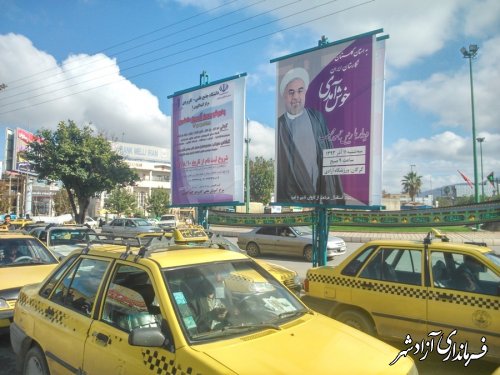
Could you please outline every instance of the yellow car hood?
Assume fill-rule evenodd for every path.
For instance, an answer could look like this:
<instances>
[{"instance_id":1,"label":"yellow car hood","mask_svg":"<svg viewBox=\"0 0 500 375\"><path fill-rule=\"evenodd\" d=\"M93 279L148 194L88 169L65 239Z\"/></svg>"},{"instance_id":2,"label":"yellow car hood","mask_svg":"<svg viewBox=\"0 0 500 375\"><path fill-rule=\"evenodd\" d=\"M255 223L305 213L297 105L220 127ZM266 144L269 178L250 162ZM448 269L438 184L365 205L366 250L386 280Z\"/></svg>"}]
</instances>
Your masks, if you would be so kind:
<instances>
[{"instance_id":1,"label":"yellow car hood","mask_svg":"<svg viewBox=\"0 0 500 375\"><path fill-rule=\"evenodd\" d=\"M259 374L323 374L327 373L342 374L408 374L414 365L410 358L402 358L392 366L388 364L400 353L394 348L381 341L336 321L319 315L307 315L283 326L281 331L271 329L254 333L234 340L204 345L197 349L223 364L236 373L252 375Z\"/></svg>"},{"instance_id":2,"label":"yellow car hood","mask_svg":"<svg viewBox=\"0 0 500 375\"><path fill-rule=\"evenodd\" d=\"M28 284L39 283L59 264L53 263L55 264L37 265L28 265L8 267L4 267L0 268L0 287L2 290L20 287Z\"/></svg>"}]
</instances>

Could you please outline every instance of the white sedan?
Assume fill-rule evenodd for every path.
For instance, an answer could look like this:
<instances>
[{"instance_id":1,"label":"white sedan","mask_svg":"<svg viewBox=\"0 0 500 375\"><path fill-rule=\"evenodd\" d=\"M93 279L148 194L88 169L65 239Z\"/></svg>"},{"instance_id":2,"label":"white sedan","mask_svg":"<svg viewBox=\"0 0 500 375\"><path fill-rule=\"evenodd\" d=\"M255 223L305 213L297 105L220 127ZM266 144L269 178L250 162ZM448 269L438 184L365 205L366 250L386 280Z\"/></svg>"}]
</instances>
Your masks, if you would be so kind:
<instances>
[{"instance_id":1,"label":"white sedan","mask_svg":"<svg viewBox=\"0 0 500 375\"><path fill-rule=\"evenodd\" d=\"M306 261L311 262L313 257L312 234L312 228L304 226L266 226L264 227L258 227L249 232L239 234L237 243L239 247L246 250L248 255L255 257L264 254L275 254L291 256L302 256ZM346 253L346 245L344 240L338 237L329 236L327 244L327 257L330 258L334 256Z\"/></svg>"}]
</instances>

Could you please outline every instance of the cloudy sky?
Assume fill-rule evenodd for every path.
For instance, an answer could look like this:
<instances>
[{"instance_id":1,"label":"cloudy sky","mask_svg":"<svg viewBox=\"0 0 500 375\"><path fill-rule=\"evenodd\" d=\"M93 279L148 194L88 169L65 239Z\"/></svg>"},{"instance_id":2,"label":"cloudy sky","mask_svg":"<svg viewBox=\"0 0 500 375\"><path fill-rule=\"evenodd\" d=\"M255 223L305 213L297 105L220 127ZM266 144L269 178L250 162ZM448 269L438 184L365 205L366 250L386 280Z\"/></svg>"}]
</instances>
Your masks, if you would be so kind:
<instances>
[{"instance_id":1,"label":"cloudy sky","mask_svg":"<svg viewBox=\"0 0 500 375\"><path fill-rule=\"evenodd\" d=\"M406 0L322 0L183 0L119 1L88 0L58 1L44 0L19 2L0 0L0 83L7 86L0 91L0 145L3 149L4 129L19 127L34 132L41 128L55 129L59 121L71 119L80 124L90 124L113 140L170 148L171 94L198 85L200 72L207 71L212 81L247 72L247 115L250 120L251 156L274 158L275 94L275 66L269 60L316 46L322 34L334 41L382 28L387 36L383 180L383 189L394 194L401 191L401 178L413 168L423 179L423 190L462 181L457 168L473 179L472 126L469 61L461 56L460 48L474 43L480 47L477 56L473 61L476 137L483 137L483 168L485 176L492 171L500 176L500 106L498 102L500 78L500 0Z\"/></svg>"}]
</instances>

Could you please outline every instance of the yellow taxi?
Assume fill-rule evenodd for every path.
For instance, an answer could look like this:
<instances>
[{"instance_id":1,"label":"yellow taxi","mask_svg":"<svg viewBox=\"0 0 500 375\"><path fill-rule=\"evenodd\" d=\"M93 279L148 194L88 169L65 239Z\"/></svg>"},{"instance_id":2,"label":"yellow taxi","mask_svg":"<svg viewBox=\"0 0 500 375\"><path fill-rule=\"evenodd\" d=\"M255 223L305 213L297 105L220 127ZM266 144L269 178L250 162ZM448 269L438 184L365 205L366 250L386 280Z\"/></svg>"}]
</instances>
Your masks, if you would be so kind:
<instances>
[{"instance_id":1,"label":"yellow taxi","mask_svg":"<svg viewBox=\"0 0 500 375\"><path fill-rule=\"evenodd\" d=\"M244 253L237 245L221 235L210 230L206 230L202 226L196 225L182 225L164 233L141 233L136 237L144 239L161 236L172 239L175 244L191 246L202 246L223 249L237 252ZM298 273L285 267L273 263L269 263L262 260L255 259L255 261L280 281L293 292L299 296L302 286Z\"/></svg>"},{"instance_id":2,"label":"yellow taxi","mask_svg":"<svg viewBox=\"0 0 500 375\"><path fill-rule=\"evenodd\" d=\"M43 283L23 288L16 306L14 320L10 330L12 347L25 374L249 374L398 374L417 374L412 358L403 358L392 366L388 363L398 354L397 350L375 338L312 311L276 279L245 254L220 249L165 246L165 239L153 239L140 247L102 244L71 253ZM243 289L238 286L243 278L247 284L253 280L266 288Z\"/></svg>"},{"instance_id":3,"label":"yellow taxi","mask_svg":"<svg viewBox=\"0 0 500 375\"><path fill-rule=\"evenodd\" d=\"M424 355L425 348L436 351L438 342L449 349L446 353L457 360L463 360L470 363L471 359L486 357L494 361L500 361L500 256L487 247L471 244L460 244L433 240L431 233L422 241L400 241L384 240L367 242L337 266L325 266L309 269L304 284L305 294L301 299L311 308L370 334L403 342L417 355ZM455 354L448 353L452 348Z\"/></svg>"},{"instance_id":4,"label":"yellow taxi","mask_svg":"<svg viewBox=\"0 0 500 375\"><path fill-rule=\"evenodd\" d=\"M58 262L53 254L38 240L29 235L14 231L2 231L0 234L0 334L8 332L8 328L13 318L14 308L21 287L25 285L40 282L57 266Z\"/></svg>"},{"instance_id":5,"label":"yellow taxi","mask_svg":"<svg viewBox=\"0 0 500 375\"><path fill-rule=\"evenodd\" d=\"M27 225L32 224L35 222L30 219L22 218L17 218L12 220L11 219L10 225L17 229L21 229L25 227Z\"/></svg>"}]
</instances>

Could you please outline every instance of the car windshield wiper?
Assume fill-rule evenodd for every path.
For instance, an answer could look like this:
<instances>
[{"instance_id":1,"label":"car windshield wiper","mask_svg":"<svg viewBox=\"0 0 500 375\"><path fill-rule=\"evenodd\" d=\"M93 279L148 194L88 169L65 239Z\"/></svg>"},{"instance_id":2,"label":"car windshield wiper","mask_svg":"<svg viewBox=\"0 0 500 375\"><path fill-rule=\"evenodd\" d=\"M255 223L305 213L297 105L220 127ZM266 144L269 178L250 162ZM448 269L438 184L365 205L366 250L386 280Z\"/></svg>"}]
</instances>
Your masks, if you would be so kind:
<instances>
[{"instance_id":1,"label":"car windshield wiper","mask_svg":"<svg viewBox=\"0 0 500 375\"><path fill-rule=\"evenodd\" d=\"M291 311L282 313L278 315L279 319L282 319L287 318L300 316L308 312L307 310L298 310L294 311Z\"/></svg>"},{"instance_id":2,"label":"car windshield wiper","mask_svg":"<svg viewBox=\"0 0 500 375\"><path fill-rule=\"evenodd\" d=\"M261 323L256 323L248 324L234 325L226 326L221 329L222 331L231 330L240 330L251 329L270 328L276 330L281 330L281 328L279 325L272 323L265 322Z\"/></svg>"},{"instance_id":3,"label":"car windshield wiper","mask_svg":"<svg viewBox=\"0 0 500 375\"><path fill-rule=\"evenodd\" d=\"M220 329L199 334L194 336L193 339L197 340L211 338L222 337L230 335L236 331L247 331L260 329L264 329L268 328L276 330L282 330L278 325L271 323L252 323L254 324L249 324L231 325L223 327Z\"/></svg>"}]
</instances>

